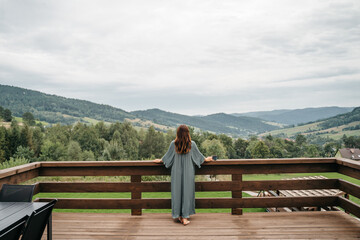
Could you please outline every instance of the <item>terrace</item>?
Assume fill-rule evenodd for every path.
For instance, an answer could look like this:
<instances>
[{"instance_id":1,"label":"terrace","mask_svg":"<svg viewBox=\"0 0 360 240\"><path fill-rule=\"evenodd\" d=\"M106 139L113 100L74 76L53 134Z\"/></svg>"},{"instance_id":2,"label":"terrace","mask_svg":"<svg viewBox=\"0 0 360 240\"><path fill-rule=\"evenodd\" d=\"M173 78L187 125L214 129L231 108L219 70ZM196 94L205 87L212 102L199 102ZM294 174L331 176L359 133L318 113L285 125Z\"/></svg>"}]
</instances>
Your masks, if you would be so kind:
<instances>
[{"instance_id":1,"label":"terrace","mask_svg":"<svg viewBox=\"0 0 360 240\"><path fill-rule=\"evenodd\" d=\"M336 238L347 239L360 238L360 221L355 217L360 217L360 205L354 203L351 199L360 198L360 186L342 179L267 180L245 181L242 176L250 174L324 173L338 173L360 180L360 162L338 158L297 158L295 159L257 159L221 160L204 164L195 174L200 175L231 175L231 181L206 181L196 182L196 192L209 192L218 191L231 192L231 198L196 198L196 209L223 208L231 208L231 213L198 213L192 217L192 223L185 227L171 220L170 213L143 213L143 209L171 209L171 200L162 198L152 199L142 197L142 193L153 192L170 192L170 182L142 182L142 176L170 175L170 171L163 166L149 161L84 162L37 162L0 171L0 185L6 183L19 184L37 177L103 176L130 176L130 182L44 182L40 180L36 184L36 193L92 193L107 192L111 193L124 192L132 193L130 199L58 198L56 209L131 209L131 215L127 213L101 213L57 212L53 213L53 239L166 239L170 238L185 239L210 239L214 238L227 239L292 239L301 238L332 239ZM350 196L350 200L342 196L266 197L243 197L243 191L278 190L311 190L313 189L338 189ZM350 214L340 211L282 212L243 213L242 209L247 208L296 207L330 207L341 207ZM46 198L38 198L34 201L50 201Z\"/></svg>"}]
</instances>

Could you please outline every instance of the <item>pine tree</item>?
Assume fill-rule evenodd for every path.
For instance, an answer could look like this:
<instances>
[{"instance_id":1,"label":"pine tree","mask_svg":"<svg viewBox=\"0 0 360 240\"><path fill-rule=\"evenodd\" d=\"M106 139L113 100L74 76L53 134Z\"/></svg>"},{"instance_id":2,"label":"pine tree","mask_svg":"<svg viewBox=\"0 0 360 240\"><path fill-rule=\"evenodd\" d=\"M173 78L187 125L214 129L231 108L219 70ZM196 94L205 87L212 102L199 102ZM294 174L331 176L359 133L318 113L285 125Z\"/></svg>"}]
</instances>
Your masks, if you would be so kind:
<instances>
[{"instance_id":1,"label":"pine tree","mask_svg":"<svg viewBox=\"0 0 360 240\"><path fill-rule=\"evenodd\" d=\"M1 163L7 160L8 144L6 140L6 131L5 127L0 127L0 163Z\"/></svg>"},{"instance_id":2,"label":"pine tree","mask_svg":"<svg viewBox=\"0 0 360 240\"><path fill-rule=\"evenodd\" d=\"M15 121L17 120L13 120L11 124L11 128L9 135L9 145L10 157L14 155L17 150L18 146L22 145L21 144L20 139L20 130L17 122Z\"/></svg>"},{"instance_id":3,"label":"pine tree","mask_svg":"<svg viewBox=\"0 0 360 240\"><path fill-rule=\"evenodd\" d=\"M109 129L102 120L101 122L98 122L95 126L95 128L100 139L101 138L102 138L108 141L110 141L111 138L109 133Z\"/></svg>"},{"instance_id":4,"label":"pine tree","mask_svg":"<svg viewBox=\"0 0 360 240\"><path fill-rule=\"evenodd\" d=\"M249 143L249 142L243 139L239 138L235 141L234 146L235 154L235 158L245 158L246 148L248 147Z\"/></svg>"},{"instance_id":5,"label":"pine tree","mask_svg":"<svg viewBox=\"0 0 360 240\"><path fill-rule=\"evenodd\" d=\"M33 130L32 139L33 146L32 144L32 150L34 151L35 157L39 157L39 156L41 152L41 147L43 143L44 139L43 133L39 127L35 127Z\"/></svg>"},{"instance_id":6,"label":"pine tree","mask_svg":"<svg viewBox=\"0 0 360 240\"><path fill-rule=\"evenodd\" d=\"M150 126L146 134L145 138L140 147L140 157L145 158L151 158L154 156L155 148L155 144L154 144L156 140L156 132L153 126Z\"/></svg>"},{"instance_id":7,"label":"pine tree","mask_svg":"<svg viewBox=\"0 0 360 240\"><path fill-rule=\"evenodd\" d=\"M21 130L20 135L20 142L19 140L21 146L26 147L32 148L33 147L32 136L32 132L26 124Z\"/></svg>"},{"instance_id":8,"label":"pine tree","mask_svg":"<svg viewBox=\"0 0 360 240\"><path fill-rule=\"evenodd\" d=\"M131 160L135 160L138 159L139 155L139 138L137 132L129 122L124 122L121 126L120 130L121 132L121 137L124 149L126 153L127 159Z\"/></svg>"},{"instance_id":9,"label":"pine tree","mask_svg":"<svg viewBox=\"0 0 360 240\"><path fill-rule=\"evenodd\" d=\"M110 142L106 142L105 145L102 155L103 160L120 160L126 158L126 154L124 150L123 145L121 138L120 132L117 130L116 130L113 135L112 139Z\"/></svg>"},{"instance_id":10,"label":"pine tree","mask_svg":"<svg viewBox=\"0 0 360 240\"><path fill-rule=\"evenodd\" d=\"M82 153L81 148L79 143L75 141L70 141L70 142L67 148L67 154L68 160L73 161L78 161L82 160Z\"/></svg>"},{"instance_id":11,"label":"pine tree","mask_svg":"<svg viewBox=\"0 0 360 240\"><path fill-rule=\"evenodd\" d=\"M3 119L4 109L1 105L0 108L0 121Z\"/></svg>"},{"instance_id":12,"label":"pine tree","mask_svg":"<svg viewBox=\"0 0 360 240\"><path fill-rule=\"evenodd\" d=\"M97 157L100 153L101 147L98 135L96 130L94 127L90 127L86 125L81 123L77 123L73 128L72 133L72 140L77 141L80 145L82 150L85 150L92 151Z\"/></svg>"},{"instance_id":13,"label":"pine tree","mask_svg":"<svg viewBox=\"0 0 360 240\"><path fill-rule=\"evenodd\" d=\"M3 112L2 117L5 122L11 122L12 120L12 114L10 110L9 109L5 109Z\"/></svg>"},{"instance_id":14,"label":"pine tree","mask_svg":"<svg viewBox=\"0 0 360 240\"><path fill-rule=\"evenodd\" d=\"M24 122L30 126L34 126L36 124L33 114L29 112L25 112L22 116Z\"/></svg>"}]
</instances>

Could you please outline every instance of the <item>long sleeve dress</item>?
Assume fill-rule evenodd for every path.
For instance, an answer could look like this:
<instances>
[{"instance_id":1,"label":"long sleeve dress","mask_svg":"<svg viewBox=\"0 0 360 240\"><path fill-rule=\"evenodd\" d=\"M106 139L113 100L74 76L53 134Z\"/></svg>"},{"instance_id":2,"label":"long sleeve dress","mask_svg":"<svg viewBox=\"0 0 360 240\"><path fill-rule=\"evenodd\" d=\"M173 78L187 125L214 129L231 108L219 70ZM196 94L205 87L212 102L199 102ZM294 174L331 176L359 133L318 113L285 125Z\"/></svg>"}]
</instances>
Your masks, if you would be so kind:
<instances>
[{"instance_id":1,"label":"long sleeve dress","mask_svg":"<svg viewBox=\"0 0 360 240\"><path fill-rule=\"evenodd\" d=\"M172 213L172 217L175 218L181 217L185 218L189 218L190 215L195 214L195 167L196 165L199 169L204 161L205 157L202 155L194 141L192 141L191 149L189 153L184 154L180 154L176 153L175 148L175 141L172 141L167 152L163 157L162 160L164 163L166 168L171 168L171 193Z\"/></svg>"}]
</instances>

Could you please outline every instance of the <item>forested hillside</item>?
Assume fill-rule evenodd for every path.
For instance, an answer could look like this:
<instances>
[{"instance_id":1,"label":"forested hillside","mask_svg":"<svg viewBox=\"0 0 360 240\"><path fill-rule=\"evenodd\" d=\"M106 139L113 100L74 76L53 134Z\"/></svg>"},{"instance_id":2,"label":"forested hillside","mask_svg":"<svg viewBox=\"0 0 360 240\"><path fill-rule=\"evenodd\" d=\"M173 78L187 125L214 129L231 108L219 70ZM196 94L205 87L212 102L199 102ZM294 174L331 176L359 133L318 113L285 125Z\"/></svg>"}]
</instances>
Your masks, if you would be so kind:
<instances>
[{"instance_id":1,"label":"forested hillside","mask_svg":"<svg viewBox=\"0 0 360 240\"><path fill-rule=\"evenodd\" d=\"M351 107L321 107L317 108L311 108L288 110L281 110L265 111L253 112L238 114L232 114L238 116L247 116L260 118L269 121L281 123L290 125L294 124L295 125L302 123L306 123L316 121L327 118L335 116L341 114L348 113L354 109Z\"/></svg>"},{"instance_id":2,"label":"forested hillside","mask_svg":"<svg viewBox=\"0 0 360 240\"><path fill-rule=\"evenodd\" d=\"M294 137L299 134L303 134L310 138L315 138L319 137L326 138L331 138L336 140L341 139L343 135L352 136L360 136L360 107L356 107L351 112L339 115L319 121L311 123L299 125L299 126L280 129L268 132L263 134L264 137L267 134L271 134L274 136L295 138Z\"/></svg>"},{"instance_id":3,"label":"forested hillside","mask_svg":"<svg viewBox=\"0 0 360 240\"><path fill-rule=\"evenodd\" d=\"M226 134L235 137L248 137L251 135L257 135L265 132L284 137L294 137L300 133L308 134L312 132L318 134L329 134L337 131L339 135L342 130L344 134L353 135L354 131L360 131L357 121L359 120L358 108L350 113L347 113L318 122L314 123L309 127L303 125L298 128L287 128L283 129L264 120L259 118L246 116L238 116L222 113L213 114L206 116L189 116L165 111L158 109L153 109L141 111L127 112L121 109L105 105L98 104L83 100L71 99L16 87L0 85L0 105L3 109L0 114L5 116L2 118L11 121L11 115L17 117L22 117L24 113L30 112L36 119L53 124L73 124L77 122L83 122L89 124L95 124L100 121L111 123L118 122L122 122L126 119L130 119L133 125L147 128L152 125L158 130L164 130L169 128L167 127L175 128L180 124L186 124L194 127L198 130L207 131L219 134ZM306 110L308 113L317 112L322 112L318 117L327 115L324 112L335 111L346 111L342 108L331 107L331 108L310 109ZM290 114L284 110L273 111L274 115ZM305 109L299 113L304 114ZM338 135L337 139L342 137Z\"/></svg>"},{"instance_id":4,"label":"forested hillside","mask_svg":"<svg viewBox=\"0 0 360 240\"><path fill-rule=\"evenodd\" d=\"M27 112L31 112L37 119L51 123L59 123L70 124L80 120L84 117L90 117L95 119L113 122L118 121L122 121L126 118L133 118L132 115L120 109L106 105L96 104L88 101L66 98L54 95L45 94L37 91L34 91L16 87L0 85L0 106L10 109L15 116L22 116L23 113Z\"/></svg>"},{"instance_id":5,"label":"forested hillside","mask_svg":"<svg viewBox=\"0 0 360 240\"><path fill-rule=\"evenodd\" d=\"M360 121L360 107L356 107L358 108L354 108L353 111L352 111L348 113L337 115L337 116L326 119L319 125L324 129L335 127L347 124L358 121Z\"/></svg>"},{"instance_id":6,"label":"forested hillside","mask_svg":"<svg viewBox=\"0 0 360 240\"><path fill-rule=\"evenodd\" d=\"M232 129L236 129L239 131L245 131L249 133L255 134L268 131L271 130L278 129L279 127L272 125L264 123L262 119L251 117L242 116L238 117L232 115L221 113L216 113L218 114L214 114L202 117L200 118L210 120L216 122L219 124L227 123L225 124Z\"/></svg>"},{"instance_id":7,"label":"forested hillside","mask_svg":"<svg viewBox=\"0 0 360 240\"><path fill-rule=\"evenodd\" d=\"M157 123L169 126L176 126L180 124L186 124L200 129L206 131L211 131L217 133L221 133L233 135L238 136L247 136L251 134L256 134L267 131L268 131L280 128L266 123L262 120L257 118L247 117L236 117L228 114L220 113L201 117L197 116L189 116L167 112L159 109L152 109L143 111L138 111L130 112L137 117L150 120Z\"/></svg>"},{"instance_id":8,"label":"forested hillside","mask_svg":"<svg viewBox=\"0 0 360 240\"><path fill-rule=\"evenodd\" d=\"M166 126L171 127L176 127L180 124L186 124L197 128L204 131L210 131L216 133L223 133L235 136L247 136L250 134L257 134L269 130L277 129L278 127L267 124L260 119L245 117L235 117L231 115L223 114L198 117L184 115L163 111L159 109L154 109L142 111L127 112L123 110L106 105L98 104L83 100L71 99L16 87L0 85L0 106L7 109L11 109L13 115L19 117L28 112L32 113L36 119L50 123L73 124L77 122L94 123L98 121L115 122L119 121L122 122L126 119L133 119L132 123L137 126L143 127L147 127L148 123L144 124L144 121L150 121L156 125L163 125L157 129L166 129Z\"/></svg>"}]
</instances>

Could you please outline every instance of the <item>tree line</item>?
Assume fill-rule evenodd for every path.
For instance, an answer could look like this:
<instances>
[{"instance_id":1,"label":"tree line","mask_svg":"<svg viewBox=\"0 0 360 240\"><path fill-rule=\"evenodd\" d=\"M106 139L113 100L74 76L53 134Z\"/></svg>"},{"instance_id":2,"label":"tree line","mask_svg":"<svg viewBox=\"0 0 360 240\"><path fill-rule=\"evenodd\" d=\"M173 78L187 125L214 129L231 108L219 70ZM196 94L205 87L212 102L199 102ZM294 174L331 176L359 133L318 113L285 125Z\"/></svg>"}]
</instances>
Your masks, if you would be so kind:
<instances>
[{"instance_id":1,"label":"tree line","mask_svg":"<svg viewBox=\"0 0 360 240\"><path fill-rule=\"evenodd\" d=\"M175 131L159 132L153 127L137 129L128 122L107 124L100 122L94 125L89 125L79 122L72 125L63 125L57 124L50 127L45 127L40 124L34 124L32 117L26 114L27 119L21 126L13 119L9 128L0 127L0 163L10 160L19 159L25 159L30 162L39 161L101 161L124 160L140 160L160 158L165 154L171 141L175 139ZM332 141L321 145L311 144L304 135L297 135L295 140L279 138L269 135L261 139L255 136L245 139L240 138L234 139L224 134L217 135L209 132L199 132L190 127L191 136L198 146L201 152L206 156L216 155L221 159L262 158L326 157L334 156L340 147L360 147L360 137L344 137L340 142Z\"/></svg>"}]
</instances>

